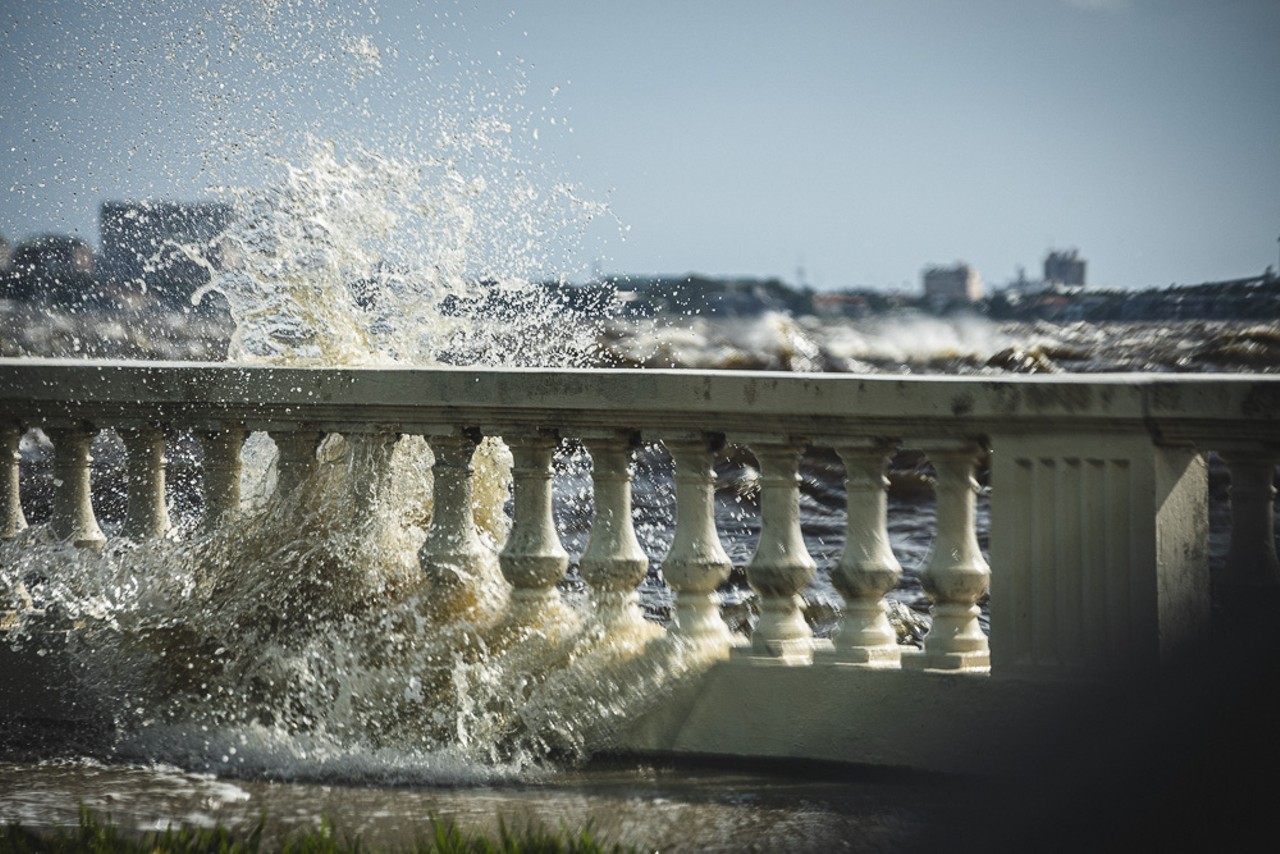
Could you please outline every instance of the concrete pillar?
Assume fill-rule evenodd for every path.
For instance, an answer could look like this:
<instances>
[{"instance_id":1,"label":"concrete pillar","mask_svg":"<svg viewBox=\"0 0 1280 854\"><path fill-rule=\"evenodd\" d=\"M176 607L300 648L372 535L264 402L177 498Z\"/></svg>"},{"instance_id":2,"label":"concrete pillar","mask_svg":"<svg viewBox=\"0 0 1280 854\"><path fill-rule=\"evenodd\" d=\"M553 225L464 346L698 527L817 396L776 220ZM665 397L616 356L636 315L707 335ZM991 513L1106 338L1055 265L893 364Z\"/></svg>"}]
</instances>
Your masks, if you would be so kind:
<instances>
[{"instance_id":1,"label":"concrete pillar","mask_svg":"<svg viewBox=\"0 0 1280 854\"><path fill-rule=\"evenodd\" d=\"M430 529L418 553L419 563L427 583L427 599L433 610L454 613L473 604L474 585L470 583L484 562L493 561L493 555L481 542L474 522L472 504L473 457L479 440L478 434L462 431L453 431L427 437L435 459L432 470L434 483L434 507Z\"/></svg>"},{"instance_id":2,"label":"concrete pillar","mask_svg":"<svg viewBox=\"0 0 1280 854\"><path fill-rule=\"evenodd\" d=\"M299 429L297 430L274 430L268 432L278 449L277 470L277 479L275 493L276 497L288 497L318 469L317 450L323 437L322 433L313 430Z\"/></svg>"},{"instance_id":3,"label":"concrete pillar","mask_svg":"<svg viewBox=\"0 0 1280 854\"><path fill-rule=\"evenodd\" d=\"M761 474L761 532L756 551L746 570L748 582L760 597L761 616L753 632L750 647L734 649L735 656L757 663L794 665L812 663L814 648L830 644L817 644L803 615L800 593L816 575L816 564L805 548L799 521L798 461L805 443L788 439L764 438L751 442L751 448L759 463Z\"/></svg>"},{"instance_id":4,"label":"concrete pillar","mask_svg":"<svg viewBox=\"0 0 1280 854\"><path fill-rule=\"evenodd\" d=\"M106 539L95 518L91 498L91 472L92 458L90 448L97 431L92 425L84 423L76 426L53 428L46 431L54 446L55 454L53 467L54 481L50 525L50 529L58 539L73 542L77 547L102 548Z\"/></svg>"},{"instance_id":5,"label":"concrete pillar","mask_svg":"<svg viewBox=\"0 0 1280 854\"><path fill-rule=\"evenodd\" d=\"M127 539L141 541L163 537L171 525L166 502L165 475L167 460L164 455L166 436L162 429L149 425L142 427L118 430L127 450L127 475L128 497L125 521L120 535Z\"/></svg>"},{"instance_id":6,"label":"concrete pillar","mask_svg":"<svg viewBox=\"0 0 1280 854\"><path fill-rule=\"evenodd\" d=\"M503 435L513 455L514 504L512 525L506 544L498 556L503 577L515 588L512 597L513 608L538 610L557 601L556 583L563 578L568 566L568 556L559 539L554 523L552 499L552 456L558 441L554 435L538 432L519 435Z\"/></svg>"},{"instance_id":7,"label":"concrete pillar","mask_svg":"<svg viewBox=\"0 0 1280 854\"><path fill-rule=\"evenodd\" d=\"M353 512L357 523L363 523L371 519L378 511L378 506L389 488L391 472L391 459L400 434L390 429L373 429L368 432L351 432L344 435L348 453L349 481L354 502Z\"/></svg>"},{"instance_id":8,"label":"concrete pillar","mask_svg":"<svg viewBox=\"0 0 1280 854\"><path fill-rule=\"evenodd\" d=\"M579 564L580 575L590 587L595 605L605 622L636 621L643 619L638 607L638 585L644 580L648 567L648 558L637 539L633 525L631 492L633 437L624 431L594 438L585 438L584 443L592 459L592 479L594 491L594 516L588 542Z\"/></svg>"},{"instance_id":9,"label":"concrete pillar","mask_svg":"<svg viewBox=\"0 0 1280 854\"><path fill-rule=\"evenodd\" d=\"M895 446L880 443L838 445L836 449L846 467L847 518L845 546L838 564L831 572L831 582L844 598L845 606L833 653L823 659L843 664L875 668L893 668L900 666L901 654L896 633L888 620L884 596L895 587L901 576L901 569L889 543L886 512L888 481L884 474Z\"/></svg>"},{"instance_id":10,"label":"concrete pillar","mask_svg":"<svg viewBox=\"0 0 1280 854\"><path fill-rule=\"evenodd\" d=\"M239 512L241 501L241 453L247 432L241 425L229 424L219 430L203 431L196 435L203 451L202 472L203 476L204 510L202 525L208 531Z\"/></svg>"},{"instance_id":11,"label":"concrete pillar","mask_svg":"<svg viewBox=\"0 0 1280 854\"><path fill-rule=\"evenodd\" d=\"M993 437L990 556L994 567L991 597L991 640L994 669L1000 673L1023 671L1037 676L1153 672L1208 640L1210 605L1208 562L1207 466L1202 455L1187 447L1159 447L1146 434L1083 432Z\"/></svg>"},{"instance_id":12,"label":"concrete pillar","mask_svg":"<svg viewBox=\"0 0 1280 854\"><path fill-rule=\"evenodd\" d=\"M0 428L0 539L11 539L28 526L21 503L20 492L20 458L19 446L24 431L16 424L2 424Z\"/></svg>"},{"instance_id":13,"label":"concrete pillar","mask_svg":"<svg viewBox=\"0 0 1280 854\"><path fill-rule=\"evenodd\" d=\"M1280 458L1280 448L1259 446L1238 446L1221 452L1230 472L1231 533L1222 586L1232 595L1246 598L1259 594L1273 594L1280 590L1280 561L1277 557L1275 534L1275 482L1276 466Z\"/></svg>"},{"instance_id":14,"label":"concrete pillar","mask_svg":"<svg viewBox=\"0 0 1280 854\"><path fill-rule=\"evenodd\" d=\"M715 474L711 464L715 454L723 444L723 436L698 435L666 438L663 443L673 458L676 496L676 520L672 544L662 563L662 575L675 592L675 623L673 631L700 644L720 645L727 654L732 641L731 633L720 615L720 598L715 590L729 578L732 566L720 542L715 522L714 507Z\"/></svg>"},{"instance_id":15,"label":"concrete pillar","mask_svg":"<svg viewBox=\"0 0 1280 854\"><path fill-rule=\"evenodd\" d=\"M923 653L904 660L904 665L924 669L976 673L988 672L990 668L989 644L979 622L980 612L977 602L987 591L991 573L978 547L975 524L975 501L978 485L974 476L976 463L986 453L975 443L959 442L950 446L933 444L924 447L937 473L935 538L920 574L921 583L932 602L932 626L926 638Z\"/></svg>"}]
</instances>

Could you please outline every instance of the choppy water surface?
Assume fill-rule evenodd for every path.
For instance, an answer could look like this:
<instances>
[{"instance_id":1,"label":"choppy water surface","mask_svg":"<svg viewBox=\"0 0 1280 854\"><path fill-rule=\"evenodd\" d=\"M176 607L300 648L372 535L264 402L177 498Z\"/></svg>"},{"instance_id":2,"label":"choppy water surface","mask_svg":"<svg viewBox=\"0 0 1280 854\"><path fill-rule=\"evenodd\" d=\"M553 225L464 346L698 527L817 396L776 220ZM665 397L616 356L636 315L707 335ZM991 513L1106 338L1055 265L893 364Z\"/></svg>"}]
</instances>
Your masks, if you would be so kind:
<instances>
[{"instance_id":1,"label":"choppy water surface","mask_svg":"<svg viewBox=\"0 0 1280 854\"><path fill-rule=\"evenodd\" d=\"M775 311L756 317L713 318L697 316L607 324L604 349L619 363L638 366L871 373L983 374L1073 372L1274 372L1280 369L1280 328L1274 323L1238 321L1120 322L998 322L978 315L932 316L909 311L855 319L832 317L795 317Z\"/></svg>"}]
</instances>

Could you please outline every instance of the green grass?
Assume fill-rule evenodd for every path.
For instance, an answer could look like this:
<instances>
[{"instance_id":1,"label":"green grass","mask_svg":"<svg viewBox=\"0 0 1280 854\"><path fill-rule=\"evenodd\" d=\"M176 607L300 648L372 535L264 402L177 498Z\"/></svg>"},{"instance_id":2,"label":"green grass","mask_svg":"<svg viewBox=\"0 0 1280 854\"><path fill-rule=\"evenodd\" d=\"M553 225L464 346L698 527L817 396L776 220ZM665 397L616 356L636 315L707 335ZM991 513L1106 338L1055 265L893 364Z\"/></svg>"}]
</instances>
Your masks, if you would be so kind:
<instances>
[{"instance_id":1,"label":"green grass","mask_svg":"<svg viewBox=\"0 0 1280 854\"><path fill-rule=\"evenodd\" d=\"M0 854L69 854L73 852L124 852L131 854L269 854L329 854L374 851L355 839L340 836L329 822L324 821L318 829L292 833L276 844L264 842L265 818L249 832L234 831L221 826L210 828L185 827L141 834L122 830L82 807L77 828L35 831L12 823L0 832ZM562 829L558 833L532 826L520 832L509 829L500 819L497 837L464 833L451 823L430 820L430 832L408 848L390 849L407 854L580 854L631 852L636 849L602 843L592 837L590 825L576 832Z\"/></svg>"}]
</instances>

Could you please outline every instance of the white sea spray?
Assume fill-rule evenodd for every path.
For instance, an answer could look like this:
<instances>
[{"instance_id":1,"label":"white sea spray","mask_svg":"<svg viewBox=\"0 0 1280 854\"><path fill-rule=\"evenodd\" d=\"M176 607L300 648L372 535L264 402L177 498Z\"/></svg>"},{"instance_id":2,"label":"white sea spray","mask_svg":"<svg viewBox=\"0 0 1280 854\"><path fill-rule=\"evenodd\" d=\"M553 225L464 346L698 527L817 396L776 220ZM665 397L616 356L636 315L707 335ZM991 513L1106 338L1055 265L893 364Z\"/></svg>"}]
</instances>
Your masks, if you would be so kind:
<instances>
[{"instance_id":1,"label":"white sea spray","mask_svg":"<svg viewBox=\"0 0 1280 854\"><path fill-rule=\"evenodd\" d=\"M568 594L542 612L512 612L496 554L507 528L510 456L495 436L477 448L473 513L486 554L461 580L463 591L443 604L417 554L433 517L432 451L423 437L328 436L318 445L316 471L286 495L277 487L275 443L255 433L244 448L244 502L238 517L210 532L193 504L164 539L135 544L115 539L99 553L54 542L43 524L0 546L3 588L15 608L5 641L67 657L85 703L112 718L115 755L203 770L289 778L462 781L520 772L554 757L573 760L609 743L615 729L709 661L709 652L686 646L640 616L606 624L583 595ZM410 122L402 99L371 138L331 120L343 111L369 118L382 64L399 60L398 49L367 30L364 14L283 4L228 4L203 17L196 47L210 52L207 66L185 54L155 71L183 75L211 109L209 161L257 159L253 182L223 181L210 189L232 206L233 220L217 241L173 247L212 275L194 299L224 298L236 325L228 356L234 362L315 367L478 365L586 366L596 362L602 315L575 312L544 285L574 266L574 243L603 208L528 154L528 111L488 80L461 73L446 84L424 83L436 100L418 104ZM305 115L304 102L321 101L319 117L301 129L271 119L272 111ZM579 487L574 514L589 514L589 492ZM50 628L71 638L65 648L48 647ZM302 60L317 66L317 82L308 81Z\"/></svg>"}]
</instances>

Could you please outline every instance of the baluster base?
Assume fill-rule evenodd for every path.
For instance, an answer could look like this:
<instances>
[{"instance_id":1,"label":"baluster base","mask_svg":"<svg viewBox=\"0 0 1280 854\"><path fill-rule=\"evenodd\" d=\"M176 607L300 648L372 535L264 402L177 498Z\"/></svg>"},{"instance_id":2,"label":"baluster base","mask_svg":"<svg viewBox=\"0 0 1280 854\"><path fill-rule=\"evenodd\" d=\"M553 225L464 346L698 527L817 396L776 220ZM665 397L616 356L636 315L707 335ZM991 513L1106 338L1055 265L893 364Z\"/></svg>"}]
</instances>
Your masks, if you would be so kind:
<instances>
[{"instance_id":1,"label":"baluster base","mask_svg":"<svg viewBox=\"0 0 1280 854\"><path fill-rule=\"evenodd\" d=\"M571 607L563 601L557 589L553 588L517 588L511 591L505 616L502 622L508 629L530 629L549 639L561 638L575 632L581 625L581 620Z\"/></svg>"},{"instance_id":2,"label":"baluster base","mask_svg":"<svg viewBox=\"0 0 1280 854\"><path fill-rule=\"evenodd\" d=\"M832 641L813 637L800 609L800 596L787 597L761 597L761 617L754 630L749 644L731 649L731 661L759 666L800 666L812 664L816 653L830 653L834 648Z\"/></svg>"},{"instance_id":3,"label":"baluster base","mask_svg":"<svg viewBox=\"0 0 1280 854\"><path fill-rule=\"evenodd\" d=\"M486 579L496 577L499 571L496 553L481 547L469 550L435 553L419 552L419 559L425 578L424 597L427 610L437 616L460 617L480 606L479 596Z\"/></svg>"},{"instance_id":4,"label":"baluster base","mask_svg":"<svg viewBox=\"0 0 1280 854\"><path fill-rule=\"evenodd\" d=\"M732 633L720 614L720 597L718 593L678 593L674 606L674 624L671 628L671 634L695 645L714 645L722 647L727 657L729 647L741 645L740 640Z\"/></svg>"},{"instance_id":5,"label":"baluster base","mask_svg":"<svg viewBox=\"0 0 1280 854\"><path fill-rule=\"evenodd\" d=\"M809 641L799 640L768 640L759 645L752 643L743 647L731 647L728 661L734 665L748 665L752 667L806 667L813 665L814 657L822 657L836 649L827 638L815 638Z\"/></svg>"},{"instance_id":6,"label":"baluster base","mask_svg":"<svg viewBox=\"0 0 1280 854\"><path fill-rule=\"evenodd\" d=\"M906 670L941 673L961 673L982 675L990 673L990 656L989 652L951 653L935 653L931 654L926 651L909 651L901 656L901 669Z\"/></svg>"},{"instance_id":7,"label":"baluster base","mask_svg":"<svg viewBox=\"0 0 1280 854\"><path fill-rule=\"evenodd\" d=\"M640 607L638 592L634 591L608 591L592 593L590 600L592 610L601 624L608 627L620 628L639 625L647 622Z\"/></svg>"},{"instance_id":8,"label":"baluster base","mask_svg":"<svg viewBox=\"0 0 1280 854\"><path fill-rule=\"evenodd\" d=\"M904 657L902 663L904 669L981 674L990 672L990 653L988 641L978 622L979 609L975 606L948 603L933 606L933 625L925 639L925 647L922 652Z\"/></svg>"},{"instance_id":9,"label":"baluster base","mask_svg":"<svg viewBox=\"0 0 1280 854\"><path fill-rule=\"evenodd\" d=\"M729 663L756 666L808 666L814 664L815 658L831 654L835 650L832 643L829 639L813 638L806 641L802 639L753 641L743 646L735 646L730 649Z\"/></svg>"},{"instance_id":10,"label":"baluster base","mask_svg":"<svg viewBox=\"0 0 1280 854\"><path fill-rule=\"evenodd\" d=\"M822 655L823 663L878 669L896 669L900 666L902 650L897 641L897 636L887 617L887 609L881 600L870 602L855 600L846 605L845 616L841 622L833 653Z\"/></svg>"},{"instance_id":11,"label":"baluster base","mask_svg":"<svg viewBox=\"0 0 1280 854\"><path fill-rule=\"evenodd\" d=\"M821 663L834 665L872 669L899 669L902 665L903 658L901 649L896 646L841 648L837 646L817 657Z\"/></svg>"}]
</instances>

